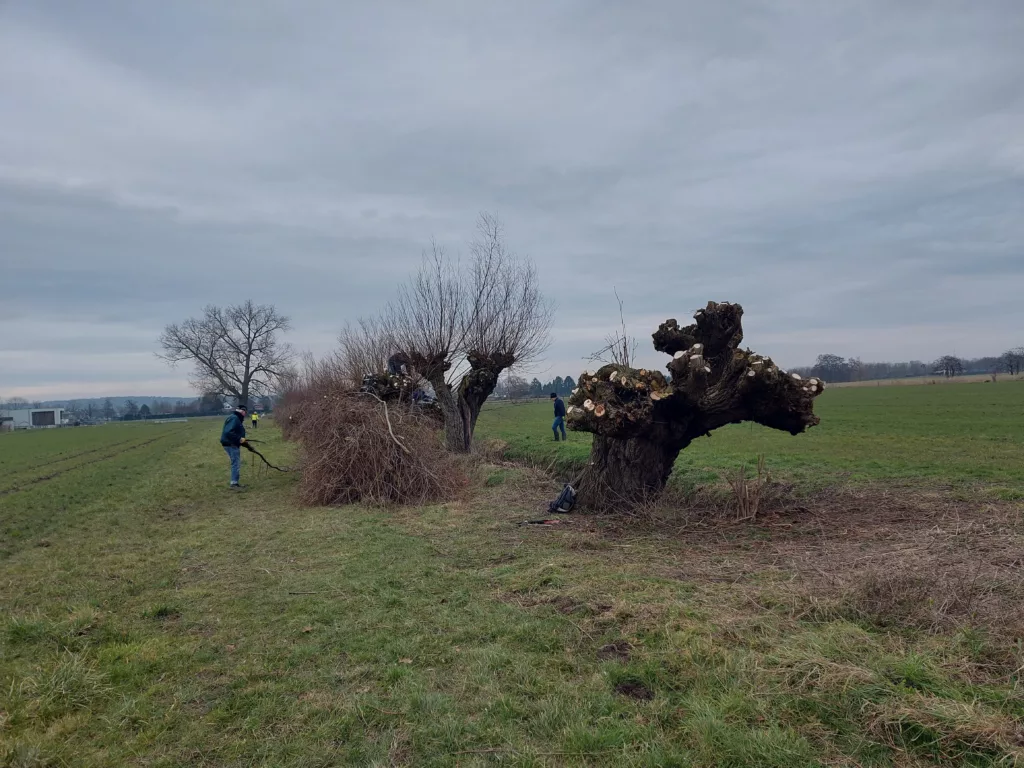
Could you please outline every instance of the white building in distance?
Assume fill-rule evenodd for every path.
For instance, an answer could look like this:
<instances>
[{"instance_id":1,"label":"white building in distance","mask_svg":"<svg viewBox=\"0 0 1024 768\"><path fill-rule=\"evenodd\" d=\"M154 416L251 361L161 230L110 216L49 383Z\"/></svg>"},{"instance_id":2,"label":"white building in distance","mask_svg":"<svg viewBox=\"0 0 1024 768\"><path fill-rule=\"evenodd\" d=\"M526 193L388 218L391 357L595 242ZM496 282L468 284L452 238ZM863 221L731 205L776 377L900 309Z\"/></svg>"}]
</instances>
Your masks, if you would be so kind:
<instances>
[{"instance_id":1,"label":"white building in distance","mask_svg":"<svg viewBox=\"0 0 1024 768\"><path fill-rule=\"evenodd\" d=\"M0 409L0 429L7 430L58 427L62 425L63 415L63 408L28 408L26 409Z\"/></svg>"}]
</instances>

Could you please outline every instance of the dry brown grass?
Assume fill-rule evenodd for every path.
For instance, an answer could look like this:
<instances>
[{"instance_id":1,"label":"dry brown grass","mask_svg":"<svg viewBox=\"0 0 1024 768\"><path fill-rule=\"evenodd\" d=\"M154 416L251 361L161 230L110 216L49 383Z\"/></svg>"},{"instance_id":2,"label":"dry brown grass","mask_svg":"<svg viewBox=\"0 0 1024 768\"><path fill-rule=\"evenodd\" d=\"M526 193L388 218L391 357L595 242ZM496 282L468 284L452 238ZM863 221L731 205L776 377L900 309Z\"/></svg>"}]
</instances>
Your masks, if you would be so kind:
<instances>
[{"instance_id":1,"label":"dry brown grass","mask_svg":"<svg viewBox=\"0 0 1024 768\"><path fill-rule=\"evenodd\" d=\"M930 755L946 764L958 762L969 756L987 755L1000 756L1000 765L1019 765L1024 758L1024 726L1009 716L979 702L960 702L923 694L916 694L902 699L890 699L877 706L870 728L871 734L899 750L910 747Z\"/></svg>"},{"instance_id":2,"label":"dry brown grass","mask_svg":"<svg viewBox=\"0 0 1024 768\"><path fill-rule=\"evenodd\" d=\"M583 554L596 553L607 568L631 566L641 552L652 572L676 580L721 585L746 610L781 612L796 620L845 618L891 632L912 631L949 634L970 630L984 632L987 658L974 660L973 676L1006 678L1024 667L1024 654L1018 641L1024 631L1024 509L1015 503L959 498L941 489L926 494L917 489L847 488L800 495L781 483L764 483L756 520L738 520L735 497L716 494L667 495L640 515L571 515L558 529L537 531L531 535L559 538L566 549ZM554 492L557 486L534 468L518 482L541 486L540 496ZM520 500L539 494L517 486L513 495Z\"/></svg>"},{"instance_id":3,"label":"dry brown grass","mask_svg":"<svg viewBox=\"0 0 1024 768\"><path fill-rule=\"evenodd\" d=\"M999 585L982 577L980 570L970 573L959 570L927 575L910 571L903 566L872 569L859 574L843 593L843 606L849 614L864 618L881 627L910 627L934 631L940 631L976 625L982 619L989 628L997 625L1014 631L1017 611L1007 612L994 597Z\"/></svg>"},{"instance_id":4,"label":"dry brown grass","mask_svg":"<svg viewBox=\"0 0 1024 768\"><path fill-rule=\"evenodd\" d=\"M766 468L764 455L758 455L755 476L747 478L747 469L745 465L727 478L729 484L732 491L736 508L736 515L738 520L751 520L756 518L759 510L764 489L771 483L771 477Z\"/></svg>"}]
</instances>

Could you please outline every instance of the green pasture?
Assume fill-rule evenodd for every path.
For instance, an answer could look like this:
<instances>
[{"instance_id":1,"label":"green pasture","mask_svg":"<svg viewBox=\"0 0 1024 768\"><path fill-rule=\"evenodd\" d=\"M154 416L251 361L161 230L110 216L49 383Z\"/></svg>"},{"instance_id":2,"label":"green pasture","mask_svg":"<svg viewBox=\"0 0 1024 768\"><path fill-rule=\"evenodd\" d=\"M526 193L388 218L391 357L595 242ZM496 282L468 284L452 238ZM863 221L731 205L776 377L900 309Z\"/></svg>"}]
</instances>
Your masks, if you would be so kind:
<instances>
[{"instance_id":1,"label":"green pasture","mask_svg":"<svg viewBox=\"0 0 1024 768\"><path fill-rule=\"evenodd\" d=\"M532 469L468 461L465 498L421 509L307 508L295 502L295 475L258 473L246 457L243 493L231 493L216 419L182 424L127 424L0 435L0 766L623 766L734 767L1012 765L1020 759L1024 718L1019 638L979 614L959 613L955 623L921 623L929 582L885 582L894 589L918 589L885 611L864 600L863 570L842 585L815 581L817 571L839 572L827 553L856 546L850 564L915 567L898 553L913 546L913 535L948 536L960 565L1011 559L1021 540L1019 510L1006 501L994 511L958 511L955 531L944 516L852 544L827 509L809 523L718 524L691 531L574 515L558 526L520 526L543 512L558 484ZM970 483L1021 488L1021 387L978 386L828 392L819 403L823 426L799 438L738 426L699 443L681 461L680 471L710 477L765 452L773 468L801 478ZM489 408L480 432L508 441L511 451L536 457L586 456L584 435L565 445L547 444L547 405ZM978 571L967 584L993 599L1016 601L1019 584ZM267 456L286 464L296 457L268 419L259 430Z\"/></svg>"},{"instance_id":2,"label":"green pasture","mask_svg":"<svg viewBox=\"0 0 1024 768\"><path fill-rule=\"evenodd\" d=\"M846 482L879 482L944 487L980 487L1000 498L1024 498L1024 382L1007 382L937 386L833 388L825 391L814 404L822 423L803 434L794 436L752 424L731 425L694 442L677 460L675 479L690 486L710 482L743 465L755 467L758 455L764 455L772 474L810 489ZM550 402L509 403L500 401L489 404L481 414L477 435L506 442L508 454L538 462L572 463L585 461L589 452L590 434L570 432L566 443L552 441Z\"/></svg>"}]
</instances>

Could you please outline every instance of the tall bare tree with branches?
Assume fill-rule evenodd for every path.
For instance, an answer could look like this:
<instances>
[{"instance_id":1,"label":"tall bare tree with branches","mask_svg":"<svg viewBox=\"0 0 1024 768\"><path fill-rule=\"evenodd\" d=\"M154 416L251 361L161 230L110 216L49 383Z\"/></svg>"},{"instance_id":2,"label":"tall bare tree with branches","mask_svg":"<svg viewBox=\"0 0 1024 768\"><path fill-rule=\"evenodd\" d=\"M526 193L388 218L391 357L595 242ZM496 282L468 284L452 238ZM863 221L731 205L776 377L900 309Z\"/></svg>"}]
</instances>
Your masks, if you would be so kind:
<instances>
[{"instance_id":1,"label":"tall bare tree with branches","mask_svg":"<svg viewBox=\"0 0 1024 768\"><path fill-rule=\"evenodd\" d=\"M400 352L410 361L412 369L431 383L444 416L447 447L462 453L470 449L478 415L485 400L492 393L503 370L533 361L547 348L553 307L541 294L537 272L532 262L514 254L506 247L503 228L498 218L483 213L479 218L476 237L471 243L468 263L454 262L438 244L434 242L421 267L383 312L382 330L393 350Z\"/></svg>"},{"instance_id":2,"label":"tall bare tree with branches","mask_svg":"<svg viewBox=\"0 0 1024 768\"><path fill-rule=\"evenodd\" d=\"M964 374L964 364L962 359L954 355L946 355L941 357L933 364L935 372L942 375L947 378L952 378Z\"/></svg>"},{"instance_id":3,"label":"tall bare tree with branches","mask_svg":"<svg viewBox=\"0 0 1024 768\"><path fill-rule=\"evenodd\" d=\"M241 404L247 404L250 398L272 393L282 377L290 373L294 357L291 348L280 340L280 335L291 328L289 318L281 314L271 305L259 305L248 299L244 304L225 307L207 306L200 317L190 318L179 324L168 325L159 339L161 351L156 354L173 366L182 362L192 362L195 367L190 381L198 392L214 392L234 399Z\"/></svg>"},{"instance_id":4,"label":"tall bare tree with branches","mask_svg":"<svg viewBox=\"0 0 1024 768\"><path fill-rule=\"evenodd\" d=\"M1005 351L999 360L1000 366L1005 372L1011 375L1017 375L1024 372L1024 347L1018 347Z\"/></svg>"}]
</instances>

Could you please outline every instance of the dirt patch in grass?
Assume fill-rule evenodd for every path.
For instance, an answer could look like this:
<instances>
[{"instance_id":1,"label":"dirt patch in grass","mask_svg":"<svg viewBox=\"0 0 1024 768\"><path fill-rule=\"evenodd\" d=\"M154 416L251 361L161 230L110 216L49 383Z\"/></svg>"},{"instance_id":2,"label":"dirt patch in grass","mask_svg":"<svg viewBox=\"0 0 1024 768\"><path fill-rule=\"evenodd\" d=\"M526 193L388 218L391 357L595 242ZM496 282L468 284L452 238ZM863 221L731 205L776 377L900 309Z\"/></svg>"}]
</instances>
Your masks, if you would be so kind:
<instances>
[{"instance_id":1,"label":"dirt patch in grass","mask_svg":"<svg viewBox=\"0 0 1024 768\"><path fill-rule=\"evenodd\" d=\"M535 608L541 606L549 606L561 615L568 616L575 615L589 617L599 616L612 610L613 606L609 603L584 601L565 594L558 594L554 596L538 593L512 591L498 596L504 602L513 604L521 608Z\"/></svg>"},{"instance_id":2,"label":"dirt patch in grass","mask_svg":"<svg viewBox=\"0 0 1024 768\"><path fill-rule=\"evenodd\" d=\"M653 692L641 682L634 680L623 680L615 685L614 689L617 694L638 700L650 700L654 698Z\"/></svg>"},{"instance_id":3,"label":"dirt patch in grass","mask_svg":"<svg viewBox=\"0 0 1024 768\"><path fill-rule=\"evenodd\" d=\"M588 610L586 605L566 595L561 595L549 601L552 606L561 614L567 615Z\"/></svg>"}]
</instances>

